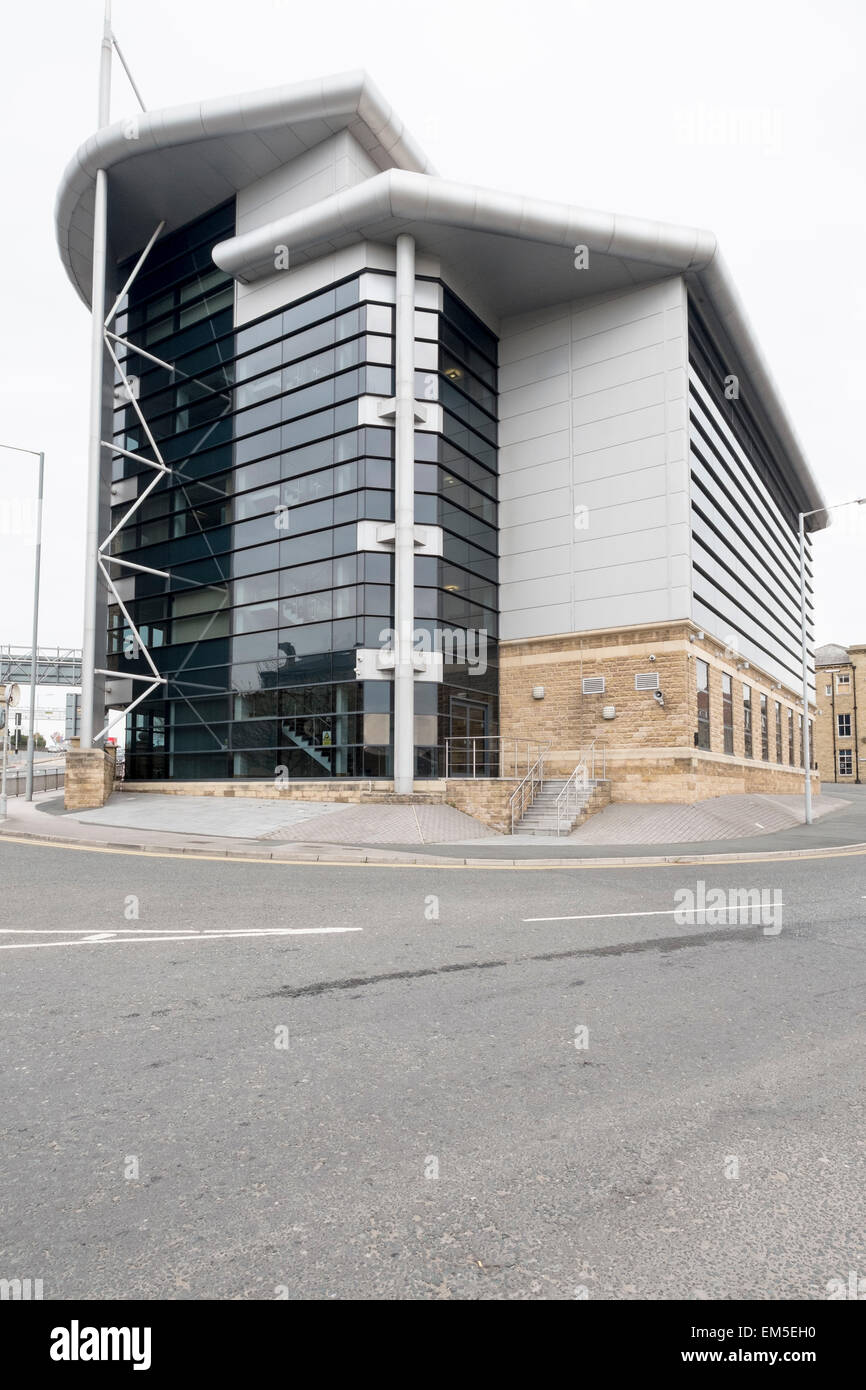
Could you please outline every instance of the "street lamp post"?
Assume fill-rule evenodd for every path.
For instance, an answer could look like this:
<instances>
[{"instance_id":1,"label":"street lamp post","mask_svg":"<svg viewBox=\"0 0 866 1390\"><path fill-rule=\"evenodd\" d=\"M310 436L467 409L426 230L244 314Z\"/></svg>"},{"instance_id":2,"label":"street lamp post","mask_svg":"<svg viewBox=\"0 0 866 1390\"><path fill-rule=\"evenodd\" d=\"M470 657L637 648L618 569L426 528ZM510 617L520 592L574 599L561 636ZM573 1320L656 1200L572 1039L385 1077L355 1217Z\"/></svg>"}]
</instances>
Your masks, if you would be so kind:
<instances>
[{"instance_id":1,"label":"street lamp post","mask_svg":"<svg viewBox=\"0 0 866 1390\"><path fill-rule=\"evenodd\" d=\"M5 821L7 816L7 768L8 746L8 724L10 704L5 687L0 687L2 694L2 717L3 721L2 734L2 746L0 746L0 758L2 758L2 771L0 771L0 822Z\"/></svg>"},{"instance_id":2,"label":"street lamp post","mask_svg":"<svg viewBox=\"0 0 866 1390\"><path fill-rule=\"evenodd\" d=\"M19 694L19 688L17 684L11 683L5 686L0 686L2 709L2 773L0 773L0 822L5 821L7 816L7 770L9 721L10 711L17 702Z\"/></svg>"},{"instance_id":3,"label":"street lamp post","mask_svg":"<svg viewBox=\"0 0 866 1390\"><path fill-rule=\"evenodd\" d=\"M34 581L30 686L29 697L29 726L26 767L25 799L31 802L33 793L33 781L35 738L35 715L37 671L38 628L42 525L44 482L44 453L15 446L3 445L1 447L12 451L25 453L38 458L38 489L35 544Z\"/></svg>"},{"instance_id":4,"label":"street lamp post","mask_svg":"<svg viewBox=\"0 0 866 1390\"><path fill-rule=\"evenodd\" d=\"M798 513L801 619L801 646L803 705L802 726L803 730L802 739L804 770L804 819L806 824L813 824L810 767L811 756L808 709L809 700L808 689L808 656L806 618L806 586L805 521L807 517L836 510L848 505L864 505L866 498L859 498L845 503Z\"/></svg>"}]
</instances>

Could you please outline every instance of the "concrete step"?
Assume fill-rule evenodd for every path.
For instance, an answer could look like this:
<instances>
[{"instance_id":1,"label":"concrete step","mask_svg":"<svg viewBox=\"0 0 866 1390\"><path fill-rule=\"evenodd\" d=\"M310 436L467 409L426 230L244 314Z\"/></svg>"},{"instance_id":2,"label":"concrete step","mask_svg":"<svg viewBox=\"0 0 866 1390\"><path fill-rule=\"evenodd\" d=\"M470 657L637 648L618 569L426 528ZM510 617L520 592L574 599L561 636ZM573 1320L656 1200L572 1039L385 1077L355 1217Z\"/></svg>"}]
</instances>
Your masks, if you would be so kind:
<instances>
[{"instance_id":1,"label":"concrete step","mask_svg":"<svg viewBox=\"0 0 866 1390\"><path fill-rule=\"evenodd\" d=\"M520 829L539 828L545 827L553 829L557 829L557 818L554 816L536 816L523 818L519 823ZM577 819L585 808L581 808L576 811L572 819ZM567 823L563 819L563 829Z\"/></svg>"},{"instance_id":2,"label":"concrete step","mask_svg":"<svg viewBox=\"0 0 866 1390\"><path fill-rule=\"evenodd\" d=\"M546 808L555 808L558 800L558 796L537 796L527 809L531 809L542 806ZM571 797L572 805L577 801L585 800L589 800L592 794L591 788L586 790Z\"/></svg>"},{"instance_id":3,"label":"concrete step","mask_svg":"<svg viewBox=\"0 0 866 1390\"><path fill-rule=\"evenodd\" d=\"M557 804L556 800L544 801L536 799L528 809L525 814L529 814L533 811L543 812L549 814L555 813ZM572 805L579 804L583 801L587 801L591 798L587 797L576 801L572 800Z\"/></svg>"},{"instance_id":4,"label":"concrete step","mask_svg":"<svg viewBox=\"0 0 866 1390\"><path fill-rule=\"evenodd\" d=\"M569 779L548 779L515 827L516 833L531 835L566 835L586 813L594 792L594 784L590 783L572 800L568 822L564 821L560 827L557 818L557 801Z\"/></svg>"},{"instance_id":5,"label":"concrete step","mask_svg":"<svg viewBox=\"0 0 866 1390\"><path fill-rule=\"evenodd\" d=\"M527 807L525 812L527 814L533 811L542 809L547 812L551 812L555 811L557 804L556 798L548 801L537 799Z\"/></svg>"},{"instance_id":6,"label":"concrete step","mask_svg":"<svg viewBox=\"0 0 866 1390\"><path fill-rule=\"evenodd\" d=\"M611 797L610 782L601 781L588 785L585 795L581 794L581 801L575 809L574 821L567 828L564 824L559 837L564 837L610 801ZM523 821L515 827L516 834L556 836L558 832L554 816L542 824L535 820L533 813L538 814L538 799L536 799Z\"/></svg>"}]
</instances>

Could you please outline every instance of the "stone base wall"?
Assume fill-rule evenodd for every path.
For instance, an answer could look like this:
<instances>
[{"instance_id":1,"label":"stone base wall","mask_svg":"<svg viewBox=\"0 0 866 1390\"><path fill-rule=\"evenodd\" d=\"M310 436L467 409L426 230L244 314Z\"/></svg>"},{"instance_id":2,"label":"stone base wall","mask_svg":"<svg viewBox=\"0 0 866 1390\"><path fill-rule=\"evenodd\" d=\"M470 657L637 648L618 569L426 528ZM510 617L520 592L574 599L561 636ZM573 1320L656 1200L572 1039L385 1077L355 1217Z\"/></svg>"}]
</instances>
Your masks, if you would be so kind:
<instances>
[{"instance_id":1,"label":"stone base wall","mask_svg":"<svg viewBox=\"0 0 866 1390\"><path fill-rule=\"evenodd\" d=\"M444 783L428 783L418 781L415 786L425 789L416 791L410 794L399 794L392 792L362 792L360 798L361 804L414 805L441 805L446 803L446 791Z\"/></svg>"},{"instance_id":2,"label":"stone base wall","mask_svg":"<svg viewBox=\"0 0 866 1390\"><path fill-rule=\"evenodd\" d=\"M804 770L750 760L741 760L702 752L660 749L647 751L647 756L638 759L626 752L610 754L608 761L612 802L671 803L689 804L713 797L740 794L801 794L804 788ZM812 772L812 789L815 796L821 790L818 772Z\"/></svg>"},{"instance_id":3,"label":"stone base wall","mask_svg":"<svg viewBox=\"0 0 866 1390\"><path fill-rule=\"evenodd\" d=\"M393 782L372 780L350 781L324 779L320 781L301 781L277 783L271 780L249 781L230 780L220 781L125 781L121 788L124 792L155 793L168 795L226 797L359 804L364 800L393 797ZM437 783L424 783L425 787L437 787Z\"/></svg>"},{"instance_id":4,"label":"stone base wall","mask_svg":"<svg viewBox=\"0 0 866 1390\"><path fill-rule=\"evenodd\" d=\"M116 760L116 747L112 745L105 749L93 748L84 750L71 745L66 755L64 785L64 805L66 810L94 809L104 806L110 797L114 787Z\"/></svg>"},{"instance_id":5,"label":"stone base wall","mask_svg":"<svg viewBox=\"0 0 866 1390\"><path fill-rule=\"evenodd\" d=\"M601 810L611 802L611 785L609 781L603 781L596 784L585 809L575 823L575 828L583 824L591 816Z\"/></svg>"},{"instance_id":6,"label":"stone base wall","mask_svg":"<svg viewBox=\"0 0 866 1390\"><path fill-rule=\"evenodd\" d=\"M449 805L479 820L490 828L500 833L511 834L510 798L519 784L519 779L458 779L448 779L446 785L445 800Z\"/></svg>"}]
</instances>

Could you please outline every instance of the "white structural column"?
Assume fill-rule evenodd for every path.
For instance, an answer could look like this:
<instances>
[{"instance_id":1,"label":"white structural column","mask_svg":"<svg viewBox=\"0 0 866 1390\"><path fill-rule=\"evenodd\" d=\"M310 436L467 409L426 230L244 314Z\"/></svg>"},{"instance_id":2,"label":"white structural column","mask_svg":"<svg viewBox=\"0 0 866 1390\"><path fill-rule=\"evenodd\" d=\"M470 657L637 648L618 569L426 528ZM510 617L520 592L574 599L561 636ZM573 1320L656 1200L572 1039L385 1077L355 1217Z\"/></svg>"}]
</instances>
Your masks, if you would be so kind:
<instances>
[{"instance_id":1,"label":"white structural column","mask_svg":"<svg viewBox=\"0 0 866 1390\"><path fill-rule=\"evenodd\" d=\"M98 570L102 453L101 445L104 383L104 335L107 240L107 175L105 169L98 169L95 181L91 299L91 386L89 430L85 562L85 576L80 747L92 748L95 731L101 725L103 711L95 709L98 589ZM110 0L106 0L100 63L98 122L100 129L110 121L111 58L112 50Z\"/></svg>"},{"instance_id":2,"label":"white structural column","mask_svg":"<svg viewBox=\"0 0 866 1390\"><path fill-rule=\"evenodd\" d=\"M80 747L91 748L97 727L102 723L102 710L97 711L95 705L98 591L98 570L102 451L101 445L104 378L104 339L107 202L107 174L101 169L96 176L94 215L91 345L91 387L86 516L84 622L82 650L82 682Z\"/></svg>"},{"instance_id":3,"label":"white structural column","mask_svg":"<svg viewBox=\"0 0 866 1390\"><path fill-rule=\"evenodd\" d=\"M412 236L402 233L396 241L396 283L395 364L396 368L395 421L395 540L394 551L395 659L394 682L394 789L397 794L410 794L414 787L414 667L413 662L414 596L414 455L415 399L414 378L415 242Z\"/></svg>"}]
</instances>

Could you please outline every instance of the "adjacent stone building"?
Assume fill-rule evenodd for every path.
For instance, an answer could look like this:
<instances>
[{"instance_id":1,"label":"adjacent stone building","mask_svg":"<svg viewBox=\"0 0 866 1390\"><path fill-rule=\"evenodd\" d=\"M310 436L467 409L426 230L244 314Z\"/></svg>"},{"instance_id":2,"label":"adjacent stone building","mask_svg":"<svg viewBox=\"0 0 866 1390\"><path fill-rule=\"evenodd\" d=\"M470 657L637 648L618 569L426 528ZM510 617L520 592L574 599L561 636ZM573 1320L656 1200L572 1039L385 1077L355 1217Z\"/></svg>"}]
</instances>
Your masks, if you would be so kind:
<instances>
[{"instance_id":1,"label":"adjacent stone building","mask_svg":"<svg viewBox=\"0 0 866 1390\"><path fill-rule=\"evenodd\" d=\"M863 723L863 713L866 708L866 645L846 647L834 644L827 644L816 649L815 656L818 709L815 722L815 749L821 782L858 783L862 780L863 759L866 752L866 728Z\"/></svg>"}]
</instances>

